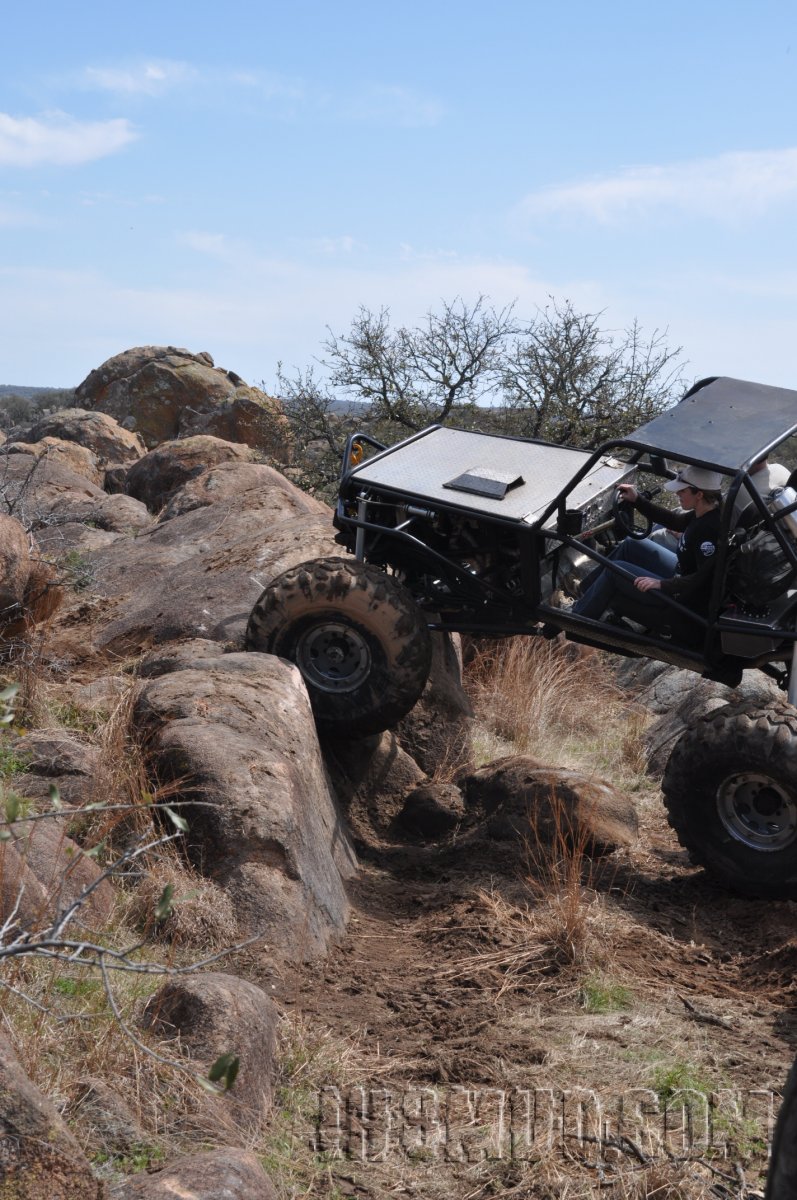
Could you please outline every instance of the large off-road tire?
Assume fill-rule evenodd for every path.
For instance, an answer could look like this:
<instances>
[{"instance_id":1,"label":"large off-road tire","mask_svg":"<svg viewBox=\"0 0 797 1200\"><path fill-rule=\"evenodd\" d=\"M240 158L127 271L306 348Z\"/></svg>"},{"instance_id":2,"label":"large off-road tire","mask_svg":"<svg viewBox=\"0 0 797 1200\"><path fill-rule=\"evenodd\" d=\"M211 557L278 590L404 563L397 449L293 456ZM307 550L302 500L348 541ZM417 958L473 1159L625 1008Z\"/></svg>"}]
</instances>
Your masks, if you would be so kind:
<instances>
[{"instance_id":1,"label":"large off-road tire","mask_svg":"<svg viewBox=\"0 0 797 1200\"><path fill-rule=\"evenodd\" d=\"M669 822L694 863L704 866L721 884L744 895L766 898L797 898L797 710L784 701L775 701L771 707L749 701L717 708L681 736L670 755L662 784Z\"/></svg>"},{"instance_id":2,"label":"large off-road tire","mask_svg":"<svg viewBox=\"0 0 797 1200\"><path fill-rule=\"evenodd\" d=\"M765 1195L765 1200L793 1200L797 1193L797 1060L792 1067L786 1083L775 1129Z\"/></svg>"},{"instance_id":3,"label":"large off-road tire","mask_svg":"<svg viewBox=\"0 0 797 1200\"><path fill-rule=\"evenodd\" d=\"M408 590L378 568L347 559L325 558L302 563L276 578L259 598L250 615L246 637L247 648L275 654L295 662L305 681L320 733L368 735L390 727L409 711L422 693L431 665L431 638L425 621Z\"/></svg>"}]
</instances>

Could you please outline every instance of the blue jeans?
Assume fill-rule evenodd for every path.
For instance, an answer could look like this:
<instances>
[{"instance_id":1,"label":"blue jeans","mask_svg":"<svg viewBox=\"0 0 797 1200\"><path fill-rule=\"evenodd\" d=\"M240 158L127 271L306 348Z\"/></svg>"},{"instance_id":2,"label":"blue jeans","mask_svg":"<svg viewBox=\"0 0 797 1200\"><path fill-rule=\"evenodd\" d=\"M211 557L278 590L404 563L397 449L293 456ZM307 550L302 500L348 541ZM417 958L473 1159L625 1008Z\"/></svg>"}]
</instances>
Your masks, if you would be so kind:
<instances>
[{"instance_id":1,"label":"blue jeans","mask_svg":"<svg viewBox=\"0 0 797 1200\"><path fill-rule=\"evenodd\" d=\"M604 568L597 569L587 580L588 588L572 608L573 613L598 620L607 609L619 605L627 609L631 600L634 611L641 604L643 614L651 613L651 624L661 624L661 616L671 612L655 591L643 593L634 587L634 579L643 576L665 579L670 578L675 574L678 560L676 554L661 544L648 539L641 540L625 538L609 556L613 561L621 563L629 578L624 578Z\"/></svg>"}]
</instances>

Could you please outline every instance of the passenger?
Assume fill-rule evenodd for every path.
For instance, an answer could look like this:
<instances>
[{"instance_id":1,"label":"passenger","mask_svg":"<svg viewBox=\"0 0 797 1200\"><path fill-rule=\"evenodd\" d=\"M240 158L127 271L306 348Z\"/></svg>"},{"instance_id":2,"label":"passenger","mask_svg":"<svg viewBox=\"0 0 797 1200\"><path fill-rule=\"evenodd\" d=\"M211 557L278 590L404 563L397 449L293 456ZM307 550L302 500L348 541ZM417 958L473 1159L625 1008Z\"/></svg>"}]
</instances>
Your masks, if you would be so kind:
<instances>
[{"instance_id":1,"label":"passenger","mask_svg":"<svg viewBox=\"0 0 797 1200\"><path fill-rule=\"evenodd\" d=\"M765 455L752 465L748 473L750 482L761 497L766 497L773 489L787 486L790 476L790 470L781 464L768 462L768 457ZM731 528L735 527L741 514L748 506L753 504L748 488L744 484L739 490L734 500L731 522ZM757 507L753 520L759 519Z\"/></svg>"},{"instance_id":2,"label":"passenger","mask_svg":"<svg viewBox=\"0 0 797 1200\"><path fill-rule=\"evenodd\" d=\"M624 565L625 578L605 568L594 572L584 593L573 606L572 613L599 620L609 609L652 629L669 629L677 641L696 644L701 638L701 627L660 599L657 592L671 597L702 616L708 611L715 554L719 536L722 474L703 468L686 465L675 479L664 485L664 490L677 493L681 510L669 510L644 499L632 484L619 485L621 499L632 504L644 515L681 534L676 552L650 539L624 539L608 557Z\"/></svg>"}]
</instances>

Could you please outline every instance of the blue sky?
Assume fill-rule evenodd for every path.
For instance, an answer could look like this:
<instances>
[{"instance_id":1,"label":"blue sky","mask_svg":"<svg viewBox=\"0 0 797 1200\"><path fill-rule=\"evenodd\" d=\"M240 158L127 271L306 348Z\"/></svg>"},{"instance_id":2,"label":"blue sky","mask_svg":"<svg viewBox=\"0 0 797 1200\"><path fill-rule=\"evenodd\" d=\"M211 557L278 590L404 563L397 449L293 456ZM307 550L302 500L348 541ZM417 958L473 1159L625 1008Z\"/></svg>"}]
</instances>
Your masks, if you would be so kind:
<instances>
[{"instance_id":1,"label":"blue sky","mask_svg":"<svg viewBox=\"0 0 797 1200\"><path fill-rule=\"evenodd\" d=\"M318 356L327 327L343 333L359 305L389 307L396 323L414 323L443 300L487 294L497 306L516 300L518 316L530 316L550 295L602 316L603 327L620 330L635 318L683 348L690 378L719 373L797 387L797 5L783 2L543 3L514 0L405 0L401 5L305 0L270 2L40 0L33 6L1 0L3 37L0 49L0 383L72 386L110 355L139 344L173 344L204 351L251 382L273 383L280 359L289 370Z\"/></svg>"}]
</instances>

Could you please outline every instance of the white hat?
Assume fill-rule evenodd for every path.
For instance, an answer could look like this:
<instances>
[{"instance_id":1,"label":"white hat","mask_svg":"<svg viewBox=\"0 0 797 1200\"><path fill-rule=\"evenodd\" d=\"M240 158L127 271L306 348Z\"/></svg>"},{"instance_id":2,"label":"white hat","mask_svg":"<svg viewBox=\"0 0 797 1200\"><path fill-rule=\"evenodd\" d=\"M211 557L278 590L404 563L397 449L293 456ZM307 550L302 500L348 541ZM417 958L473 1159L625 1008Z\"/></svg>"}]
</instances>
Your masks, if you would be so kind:
<instances>
[{"instance_id":1,"label":"white hat","mask_svg":"<svg viewBox=\"0 0 797 1200\"><path fill-rule=\"evenodd\" d=\"M664 490L672 492L678 492L688 487L693 487L704 492L720 491L723 483L723 476L718 472L694 466L688 465L679 471L676 478L664 484Z\"/></svg>"}]
</instances>

